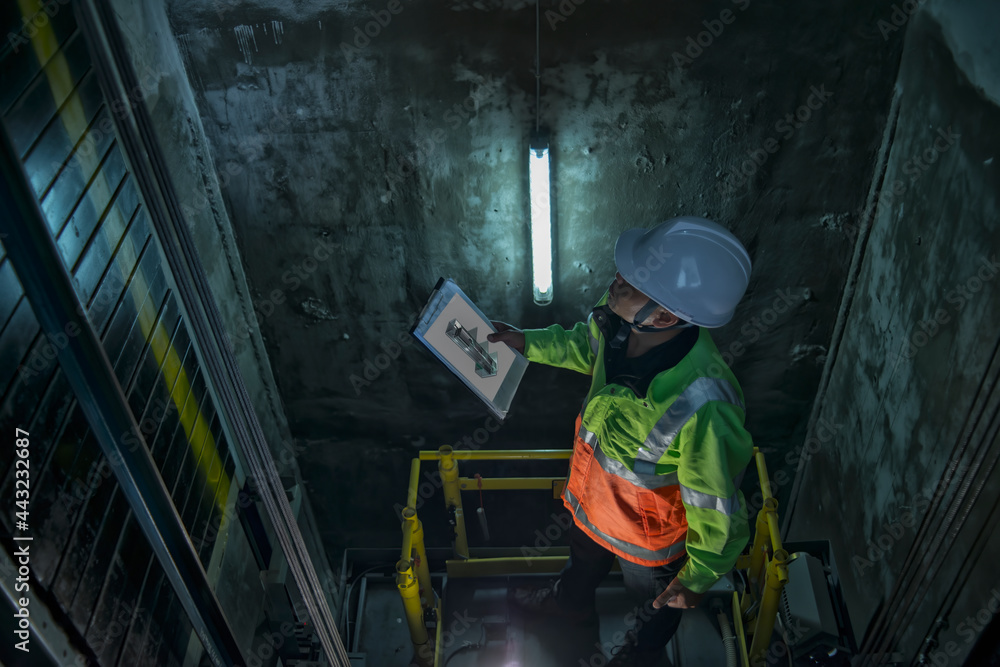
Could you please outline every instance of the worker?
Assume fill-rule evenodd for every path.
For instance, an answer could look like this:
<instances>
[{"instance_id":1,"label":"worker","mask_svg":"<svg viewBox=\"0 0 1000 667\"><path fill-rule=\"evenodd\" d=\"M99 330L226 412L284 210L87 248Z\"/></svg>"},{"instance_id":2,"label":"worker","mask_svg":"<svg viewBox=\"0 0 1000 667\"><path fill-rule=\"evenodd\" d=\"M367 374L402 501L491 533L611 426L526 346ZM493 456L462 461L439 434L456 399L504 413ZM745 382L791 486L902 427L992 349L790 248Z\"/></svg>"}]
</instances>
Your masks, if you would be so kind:
<instances>
[{"instance_id":1,"label":"worker","mask_svg":"<svg viewBox=\"0 0 1000 667\"><path fill-rule=\"evenodd\" d=\"M511 602L522 609L582 623L596 621L595 592L618 556L626 588L641 604L624 644L614 649L610 665L656 666L664 658L664 649L680 622L681 610L695 607L706 591L731 569L750 538L746 503L738 487L752 455L753 442L745 427L744 398L737 380L721 356L707 329L728 324L748 285L751 263L744 246L725 227L701 218L681 216L649 229L634 229L620 234L614 252L617 275L591 315L568 331L559 325L521 331L498 321L488 341L506 343L533 361L592 375L592 383L576 421L576 436L562 500L574 519L568 535L570 557L554 585L513 590Z\"/></svg>"}]
</instances>

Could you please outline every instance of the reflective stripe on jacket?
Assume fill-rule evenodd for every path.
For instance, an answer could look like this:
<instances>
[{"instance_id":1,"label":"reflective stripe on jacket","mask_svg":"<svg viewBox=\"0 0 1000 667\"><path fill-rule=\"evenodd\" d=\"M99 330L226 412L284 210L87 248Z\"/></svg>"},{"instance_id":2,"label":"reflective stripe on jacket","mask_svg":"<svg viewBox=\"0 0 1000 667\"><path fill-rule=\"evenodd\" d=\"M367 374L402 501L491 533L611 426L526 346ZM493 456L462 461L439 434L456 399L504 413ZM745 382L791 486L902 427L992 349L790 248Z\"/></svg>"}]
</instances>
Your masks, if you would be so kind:
<instances>
[{"instance_id":1,"label":"reflective stripe on jacket","mask_svg":"<svg viewBox=\"0 0 1000 667\"><path fill-rule=\"evenodd\" d=\"M705 328L692 349L672 368L655 375L644 398L623 385L606 383L604 364L604 337L591 319L567 331L558 325L524 332L527 359L593 375L593 380L576 425L574 451L563 499L579 527L599 543L626 560L647 565L665 564L687 553L689 558L677 578L692 591L703 592L732 568L749 539L746 502L738 487L752 454L752 439L744 427L743 393Z\"/></svg>"}]
</instances>

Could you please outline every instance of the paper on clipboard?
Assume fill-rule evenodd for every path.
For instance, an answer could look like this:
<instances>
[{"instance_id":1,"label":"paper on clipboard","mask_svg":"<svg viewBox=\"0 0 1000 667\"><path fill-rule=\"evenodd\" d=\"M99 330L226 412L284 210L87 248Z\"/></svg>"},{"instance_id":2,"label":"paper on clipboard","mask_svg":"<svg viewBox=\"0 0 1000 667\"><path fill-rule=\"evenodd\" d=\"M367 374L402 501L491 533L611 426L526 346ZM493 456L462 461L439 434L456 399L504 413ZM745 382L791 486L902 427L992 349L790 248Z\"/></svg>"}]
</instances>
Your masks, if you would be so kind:
<instances>
[{"instance_id":1,"label":"paper on clipboard","mask_svg":"<svg viewBox=\"0 0 1000 667\"><path fill-rule=\"evenodd\" d=\"M501 421L505 418L528 362L525 357L504 343L490 343L486 336L495 331L486 317L452 280L441 278L437 284L411 332L422 343L475 393Z\"/></svg>"}]
</instances>

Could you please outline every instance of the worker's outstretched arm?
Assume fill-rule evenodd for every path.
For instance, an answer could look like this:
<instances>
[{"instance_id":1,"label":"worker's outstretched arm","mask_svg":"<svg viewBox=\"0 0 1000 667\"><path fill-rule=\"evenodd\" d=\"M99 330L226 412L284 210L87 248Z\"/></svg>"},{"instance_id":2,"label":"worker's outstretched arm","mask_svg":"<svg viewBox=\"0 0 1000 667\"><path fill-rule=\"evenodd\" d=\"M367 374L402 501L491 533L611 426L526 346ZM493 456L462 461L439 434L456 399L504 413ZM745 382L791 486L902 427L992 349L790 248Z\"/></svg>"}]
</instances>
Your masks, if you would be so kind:
<instances>
[{"instance_id":1,"label":"worker's outstretched arm","mask_svg":"<svg viewBox=\"0 0 1000 667\"><path fill-rule=\"evenodd\" d=\"M489 342L504 342L520 352L530 361L573 370L586 374L591 374L596 357L594 350L596 339L592 332L588 332L588 323L579 322L569 331L556 324L543 329L530 329L522 331L501 322L491 322L499 332L488 336Z\"/></svg>"},{"instance_id":2,"label":"worker's outstretched arm","mask_svg":"<svg viewBox=\"0 0 1000 667\"><path fill-rule=\"evenodd\" d=\"M686 547L688 560L672 584L657 601L661 605L678 592L684 590L694 593L694 604L717 580L730 571L749 540L749 526L746 502L735 483L752 459L752 439L744 427L742 410L728 403L709 402L683 428L693 430L679 441L683 443L677 471L688 524Z\"/></svg>"}]
</instances>

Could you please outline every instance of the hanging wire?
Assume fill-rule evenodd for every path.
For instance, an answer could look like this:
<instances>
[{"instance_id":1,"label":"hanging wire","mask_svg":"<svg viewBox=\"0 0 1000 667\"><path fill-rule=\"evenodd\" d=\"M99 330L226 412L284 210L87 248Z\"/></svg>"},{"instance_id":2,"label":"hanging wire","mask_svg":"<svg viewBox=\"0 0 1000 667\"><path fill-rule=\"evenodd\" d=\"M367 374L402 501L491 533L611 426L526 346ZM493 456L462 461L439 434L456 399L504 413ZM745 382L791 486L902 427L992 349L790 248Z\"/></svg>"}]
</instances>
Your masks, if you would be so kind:
<instances>
[{"instance_id":1,"label":"hanging wire","mask_svg":"<svg viewBox=\"0 0 1000 667\"><path fill-rule=\"evenodd\" d=\"M539 8L541 0L536 0L536 61L535 65L536 91L536 134L538 133L540 125L540 50L539 46L540 42L540 12Z\"/></svg>"}]
</instances>

